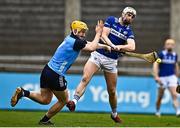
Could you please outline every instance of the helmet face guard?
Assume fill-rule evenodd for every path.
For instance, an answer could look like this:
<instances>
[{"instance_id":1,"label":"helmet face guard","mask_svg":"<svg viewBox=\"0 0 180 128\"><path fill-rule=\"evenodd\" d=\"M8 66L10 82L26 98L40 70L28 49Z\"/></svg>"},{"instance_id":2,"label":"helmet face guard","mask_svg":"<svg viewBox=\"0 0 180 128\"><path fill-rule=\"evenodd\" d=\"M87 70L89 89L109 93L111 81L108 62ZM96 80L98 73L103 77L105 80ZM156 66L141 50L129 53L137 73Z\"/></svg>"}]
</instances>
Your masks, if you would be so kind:
<instances>
[{"instance_id":1,"label":"helmet face guard","mask_svg":"<svg viewBox=\"0 0 180 128\"><path fill-rule=\"evenodd\" d=\"M75 20L77 21L73 21L71 24L71 29L72 31L77 30L75 31L79 32L83 30L87 31L88 29L87 24L81 21Z\"/></svg>"}]
</instances>

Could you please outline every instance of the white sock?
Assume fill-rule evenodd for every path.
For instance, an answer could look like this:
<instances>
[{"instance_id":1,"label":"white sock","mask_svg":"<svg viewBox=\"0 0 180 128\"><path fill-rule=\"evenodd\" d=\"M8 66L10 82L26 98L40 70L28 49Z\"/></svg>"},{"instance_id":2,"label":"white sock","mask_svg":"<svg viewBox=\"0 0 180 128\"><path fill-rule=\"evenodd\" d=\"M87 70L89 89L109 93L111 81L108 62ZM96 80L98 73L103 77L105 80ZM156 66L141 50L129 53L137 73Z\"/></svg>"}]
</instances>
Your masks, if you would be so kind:
<instances>
[{"instance_id":1,"label":"white sock","mask_svg":"<svg viewBox=\"0 0 180 128\"><path fill-rule=\"evenodd\" d=\"M116 117L117 116L117 112L113 112L111 113L113 117Z\"/></svg>"},{"instance_id":2,"label":"white sock","mask_svg":"<svg viewBox=\"0 0 180 128\"><path fill-rule=\"evenodd\" d=\"M74 94L73 100L76 105L77 103L80 98L80 96L76 94Z\"/></svg>"},{"instance_id":3,"label":"white sock","mask_svg":"<svg viewBox=\"0 0 180 128\"><path fill-rule=\"evenodd\" d=\"M160 116L161 114L160 110L157 110L155 114L156 116Z\"/></svg>"},{"instance_id":4,"label":"white sock","mask_svg":"<svg viewBox=\"0 0 180 128\"><path fill-rule=\"evenodd\" d=\"M78 101L75 99L72 100L76 105Z\"/></svg>"},{"instance_id":5,"label":"white sock","mask_svg":"<svg viewBox=\"0 0 180 128\"><path fill-rule=\"evenodd\" d=\"M176 112L176 115L180 115L180 108L178 108Z\"/></svg>"}]
</instances>

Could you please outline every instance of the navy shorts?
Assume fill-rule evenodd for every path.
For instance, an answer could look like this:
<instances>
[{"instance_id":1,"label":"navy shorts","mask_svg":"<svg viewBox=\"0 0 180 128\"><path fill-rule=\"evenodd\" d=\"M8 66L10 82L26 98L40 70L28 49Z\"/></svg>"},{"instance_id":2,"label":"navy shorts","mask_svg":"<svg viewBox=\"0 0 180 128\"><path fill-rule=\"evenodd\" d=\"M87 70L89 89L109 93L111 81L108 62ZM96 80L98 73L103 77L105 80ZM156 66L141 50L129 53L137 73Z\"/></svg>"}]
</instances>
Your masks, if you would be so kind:
<instances>
[{"instance_id":1,"label":"navy shorts","mask_svg":"<svg viewBox=\"0 0 180 128\"><path fill-rule=\"evenodd\" d=\"M55 91L64 91L67 87L67 80L66 82L65 77L60 75L55 72L50 68L49 67L47 64L42 71L41 73L40 82L40 87L43 88L48 88Z\"/></svg>"}]
</instances>

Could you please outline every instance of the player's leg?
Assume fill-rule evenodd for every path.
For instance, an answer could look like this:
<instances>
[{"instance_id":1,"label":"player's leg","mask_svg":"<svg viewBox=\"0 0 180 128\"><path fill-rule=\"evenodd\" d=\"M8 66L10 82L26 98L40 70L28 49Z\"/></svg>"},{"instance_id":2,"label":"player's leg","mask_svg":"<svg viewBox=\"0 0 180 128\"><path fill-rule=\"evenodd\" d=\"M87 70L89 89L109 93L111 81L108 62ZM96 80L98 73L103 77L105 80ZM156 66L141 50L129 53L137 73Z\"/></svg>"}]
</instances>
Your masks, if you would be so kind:
<instances>
[{"instance_id":1,"label":"player's leg","mask_svg":"<svg viewBox=\"0 0 180 128\"><path fill-rule=\"evenodd\" d=\"M91 79L94 73L97 72L97 71L99 68L97 65L90 61L86 61L88 62L86 63L84 68L83 71L83 75L81 80L79 84L76 89L75 94L81 97L84 93L87 85Z\"/></svg>"},{"instance_id":2,"label":"player's leg","mask_svg":"<svg viewBox=\"0 0 180 128\"><path fill-rule=\"evenodd\" d=\"M60 112L62 108L63 108L65 104L62 100L58 100L48 111L46 114L48 118L52 118L54 116L59 112Z\"/></svg>"},{"instance_id":3,"label":"player's leg","mask_svg":"<svg viewBox=\"0 0 180 128\"><path fill-rule=\"evenodd\" d=\"M47 125L52 124L49 120L61 110L67 102L68 101L68 97L67 82L63 76L58 75L58 77L54 77L52 80L54 81L50 83L52 83L51 89L53 93L56 97L58 100L58 102L53 105L44 116L39 122L39 124Z\"/></svg>"},{"instance_id":4,"label":"player's leg","mask_svg":"<svg viewBox=\"0 0 180 128\"><path fill-rule=\"evenodd\" d=\"M43 70L41 74L40 81L40 92L35 92L26 90L21 87L18 87L15 92L11 99L11 106L13 106L14 107L18 102L20 98L24 96L25 97L27 97L34 101L39 103L42 104L49 104L51 101L53 94L51 90L49 85L53 84L54 78L58 78L58 74L57 74L48 67L48 65L46 65Z\"/></svg>"},{"instance_id":5,"label":"player's leg","mask_svg":"<svg viewBox=\"0 0 180 128\"><path fill-rule=\"evenodd\" d=\"M46 124L50 122L51 123L49 120L54 116L60 111L61 111L61 110L68 101L68 93L67 89L63 91L53 91L54 94L58 100L48 111L44 116L39 122L39 124Z\"/></svg>"},{"instance_id":6,"label":"player's leg","mask_svg":"<svg viewBox=\"0 0 180 128\"><path fill-rule=\"evenodd\" d=\"M53 96L53 94L51 90L47 88L41 88L40 92L33 92L35 91L30 92L29 96L25 96L36 102L41 103L39 104L44 104L45 105L50 103Z\"/></svg>"},{"instance_id":7,"label":"player's leg","mask_svg":"<svg viewBox=\"0 0 180 128\"><path fill-rule=\"evenodd\" d=\"M172 97L173 103L173 105L176 111L176 114L179 118L180 114L180 111L178 99L177 97L178 97L176 90L176 88L178 85L177 86L178 80L178 78L174 75L170 76L167 78L169 84L168 85L168 89L170 92Z\"/></svg>"},{"instance_id":8,"label":"player's leg","mask_svg":"<svg viewBox=\"0 0 180 128\"><path fill-rule=\"evenodd\" d=\"M79 84L76 89L73 100L68 102L67 104L67 108L68 107L70 111L74 111L75 110L75 106L78 101L83 94L84 94L86 87L93 75L99 68L99 66L98 66L93 62L90 60L89 59L85 65L84 69L83 70L83 75L81 80Z\"/></svg>"},{"instance_id":9,"label":"player's leg","mask_svg":"<svg viewBox=\"0 0 180 128\"><path fill-rule=\"evenodd\" d=\"M121 123L122 121L118 115L117 112L117 100L116 87L118 74L117 67L117 60L112 59L104 56L102 56L102 69L104 70L104 74L107 86L107 90L109 95L109 102L112 110L111 117L116 123Z\"/></svg>"},{"instance_id":10,"label":"player's leg","mask_svg":"<svg viewBox=\"0 0 180 128\"><path fill-rule=\"evenodd\" d=\"M34 101L39 103L42 104L49 104L51 101L53 94L51 90L47 88L41 88L40 92L29 91L24 89L20 87L18 87L15 92L11 99L11 106L13 107L18 103L19 99L23 97L27 97Z\"/></svg>"},{"instance_id":11,"label":"player's leg","mask_svg":"<svg viewBox=\"0 0 180 128\"><path fill-rule=\"evenodd\" d=\"M107 85L107 89L109 96L109 100L111 108L113 113L117 115L117 109L116 111L117 107L117 102L116 89L117 77L117 73L112 73L104 71L104 74Z\"/></svg>"},{"instance_id":12,"label":"player's leg","mask_svg":"<svg viewBox=\"0 0 180 128\"><path fill-rule=\"evenodd\" d=\"M161 87L158 87L158 94L156 102L156 111L155 115L159 117L161 116L160 111L161 102L164 94L165 88Z\"/></svg>"},{"instance_id":13,"label":"player's leg","mask_svg":"<svg viewBox=\"0 0 180 128\"><path fill-rule=\"evenodd\" d=\"M107 85L107 89L109 96L109 102L112 110L111 117L116 123L121 123L122 121L119 117L117 113L117 96L116 91L117 77L117 73L113 73L105 71L104 70L104 74Z\"/></svg>"},{"instance_id":14,"label":"player's leg","mask_svg":"<svg viewBox=\"0 0 180 128\"><path fill-rule=\"evenodd\" d=\"M178 99L177 97L176 86L173 86L168 88L171 94L173 102L173 105L176 111L176 115L179 116L180 116L180 111Z\"/></svg>"}]
</instances>

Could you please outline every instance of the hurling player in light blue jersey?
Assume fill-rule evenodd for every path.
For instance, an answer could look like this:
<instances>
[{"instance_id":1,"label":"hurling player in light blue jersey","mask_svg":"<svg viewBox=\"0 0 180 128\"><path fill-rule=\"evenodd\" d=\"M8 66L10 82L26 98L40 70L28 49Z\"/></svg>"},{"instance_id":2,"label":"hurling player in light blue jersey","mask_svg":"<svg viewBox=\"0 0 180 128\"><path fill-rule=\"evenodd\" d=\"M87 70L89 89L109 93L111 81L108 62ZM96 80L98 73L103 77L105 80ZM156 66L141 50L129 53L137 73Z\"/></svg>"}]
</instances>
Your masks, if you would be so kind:
<instances>
[{"instance_id":1,"label":"hurling player in light blue jersey","mask_svg":"<svg viewBox=\"0 0 180 128\"><path fill-rule=\"evenodd\" d=\"M102 34L102 39L101 43L105 43L111 46L114 50L109 53L102 49L99 49L91 53L91 56L87 62L84 68L83 76L81 81L77 87L74 96L73 100L68 102L67 107L68 107L70 111L74 111L75 109L76 104L80 98L84 93L87 85L94 74L96 72L100 69L102 69L104 73L104 76L106 81L108 94L109 94L109 101L111 108L112 111L111 116L112 120L116 122L117 123L121 123L122 121L118 115L117 112L117 98L116 91L117 75L118 77L117 70L117 65L118 57L120 56L119 53L121 50L126 51L133 51L135 50L135 46L134 35L131 29L130 25L133 21L136 16L136 11L134 8L130 7L126 7L122 12L121 17L117 18L118 17L111 16L107 17L106 21L105 22Z\"/></svg>"},{"instance_id":2,"label":"hurling player in light blue jersey","mask_svg":"<svg viewBox=\"0 0 180 128\"><path fill-rule=\"evenodd\" d=\"M176 115L179 116L180 116L180 112L179 105L177 97L176 88L178 84L178 74L179 70L178 61L178 57L175 51L173 51L173 50L175 46L175 41L172 39L167 39L165 42L164 51L163 49L160 53L159 51L159 57L160 57L162 61L159 65L156 61L153 66L154 77L156 81L158 84L158 95L156 103L156 114L159 118L161 115L160 111L161 101L163 97L164 92L166 88L169 90L173 100L173 104L176 111Z\"/></svg>"},{"instance_id":3,"label":"hurling player in light blue jersey","mask_svg":"<svg viewBox=\"0 0 180 128\"><path fill-rule=\"evenodd\" d=\"M71 24L71 34L66 37L56 50L55 54L53 56L48 63L44 68L41 74L40 83L40 92L34 92L26 90L21 87L18 87L15 92L11 99L11 106L13 107L18 103L19 99L23 97L27 97L32 100L41 104L48 104L51 102L53 95L54 94L58 100L58 102L52 106L42 119L40 120L39 124L46 125L52 125L52 123L50 120L51 116L52 117L61 110L68 101L68 96L67 83L65 79L65 76L67 71L71 66L74 62L78 56L81 50L92 51L96 50L98 48L104 48L110 52L111 51L111 47L106 45L100 44L98 43L102 33L103 25L103 21L98 21L98 23L95 30L96 34L93 41L91 42L86 41L85 38L86 31L88 30L87 24L81 21L73 21Z\"/></svg>"}]
</instances>

